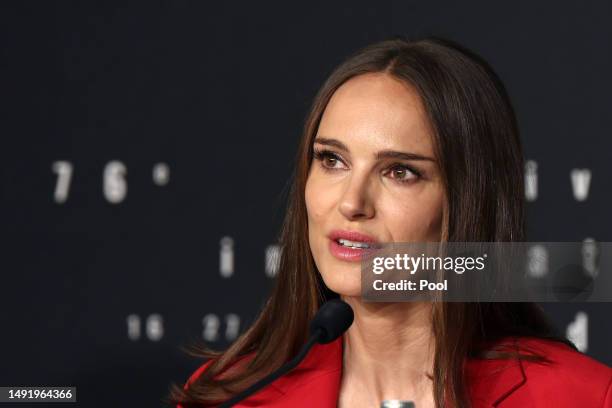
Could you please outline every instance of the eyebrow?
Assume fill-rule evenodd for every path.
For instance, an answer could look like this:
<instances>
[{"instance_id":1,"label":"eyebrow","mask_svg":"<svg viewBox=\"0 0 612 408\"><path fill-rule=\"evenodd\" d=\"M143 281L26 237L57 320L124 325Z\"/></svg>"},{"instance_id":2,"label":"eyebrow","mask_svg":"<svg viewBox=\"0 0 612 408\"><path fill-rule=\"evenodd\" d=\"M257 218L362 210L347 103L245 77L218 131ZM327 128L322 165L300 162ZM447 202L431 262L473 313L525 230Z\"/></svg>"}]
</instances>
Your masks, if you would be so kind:
<instances>
[{"instance_id":1,"label":"eyebrow","mask_svg":"<svg viewBox=\"0 0 612 408\"><path fill-rule=\"evenodd\" d=\"M410 152L404 152L389 150L383 150L376 153L375 157L378 159L388 158L410 160L418 160L429 161L436 162L433 158ZM344 151L347 152L349 151L346 145L340 141L336 139L323 137L317 137L314 139L314 143L318 143L323 145L332 146Z\"/></svg>"}]
</instances>

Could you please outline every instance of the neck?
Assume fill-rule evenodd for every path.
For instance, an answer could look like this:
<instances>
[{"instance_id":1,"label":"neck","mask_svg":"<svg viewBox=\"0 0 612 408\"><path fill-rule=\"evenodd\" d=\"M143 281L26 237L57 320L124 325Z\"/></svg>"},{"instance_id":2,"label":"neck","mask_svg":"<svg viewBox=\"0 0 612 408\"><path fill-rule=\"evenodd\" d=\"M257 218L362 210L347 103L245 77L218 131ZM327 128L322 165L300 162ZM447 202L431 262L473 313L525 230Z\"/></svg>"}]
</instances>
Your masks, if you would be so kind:
<instances>
[{"instance_id":1,"label":"neck","mask_svg":"<svg viewBox=\"0 0 612 408\"><path fill-rule=\"evenodd\" d=\"M355 396L360 393L360 401L364 398L370 399L369 406L380 406L381 400L392 399L410 400L425 403L417 406L427 406L432 398L432 382L429 377L433 372L434 344L431 321L431 304L411 302L387 303L367 303L356 297L342 297L354 310L354 322L342 339L344 344L342 385L347 391L345 395Z\"/></svg>"}]
</instances>

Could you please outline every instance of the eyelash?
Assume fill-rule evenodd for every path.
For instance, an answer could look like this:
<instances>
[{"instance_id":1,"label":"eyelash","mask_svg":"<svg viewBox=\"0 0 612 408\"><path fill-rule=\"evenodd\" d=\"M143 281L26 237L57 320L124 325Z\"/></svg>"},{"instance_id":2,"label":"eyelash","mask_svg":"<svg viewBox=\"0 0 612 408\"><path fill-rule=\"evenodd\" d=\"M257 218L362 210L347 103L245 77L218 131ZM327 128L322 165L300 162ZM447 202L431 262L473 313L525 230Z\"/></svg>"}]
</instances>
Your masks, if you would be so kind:
<instances>
[{"instance_id":1,"label":"eyelash","mask_svg":"<svg viewBox=\"0 0 612 408\"><path fill-rule=\"evenodd\" d=\"M326 171L335 171L341 169L336 169L327 167L323 164L323 160L328 157L338 161L341 161L340 157L332 151L326 150L322 150L314 149L313 154L315 159L321 162L322 168ZM389 167L392 169L401 168L409 171L415 175L417 180L423 176L420 172L413 168L404 164L399 163L395 163ZM393 179L396 181L403 184L413 182L416 180L412 178L407 180Z\"/></svg>"}]
</instances>

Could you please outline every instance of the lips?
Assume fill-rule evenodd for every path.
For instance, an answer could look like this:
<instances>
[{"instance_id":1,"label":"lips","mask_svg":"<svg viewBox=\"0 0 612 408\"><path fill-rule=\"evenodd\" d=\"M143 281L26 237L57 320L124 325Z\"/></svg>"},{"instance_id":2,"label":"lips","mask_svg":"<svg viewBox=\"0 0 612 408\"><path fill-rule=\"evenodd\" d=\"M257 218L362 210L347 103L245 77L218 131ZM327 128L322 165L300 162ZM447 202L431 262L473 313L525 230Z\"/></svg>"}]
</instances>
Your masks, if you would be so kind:
<instances>
[{"instance_id":1,"label":"lips","mask_svg":"<svg viewBox=\"0 0 612 408\"><path fill-rule=\"evenodd\" d=\"M379 247L377 240L372 236L362 233L354 231L338 230L334 230L327 236L330 240L329 244L329 248L332 255L341 260L348 261L360 261L372 254L375 248ZM362 243L366 244L371 248L361 248L345 246L338 242L339 239L351 241L358 243Z\"/></svg>"},{"instance_id":2,"label":"lips","mask_svg":"<svg viewBox=\"0 0 612 408\"><path fill-rule=\"evenodd\" d=\"M368 244L376 244L377 240L373 237L369 235L355 231L339 230L334 230L327 236L332 240L336 241L339 239L344 239L352 241L362 242Z\"/></svg>"}]
</instances>

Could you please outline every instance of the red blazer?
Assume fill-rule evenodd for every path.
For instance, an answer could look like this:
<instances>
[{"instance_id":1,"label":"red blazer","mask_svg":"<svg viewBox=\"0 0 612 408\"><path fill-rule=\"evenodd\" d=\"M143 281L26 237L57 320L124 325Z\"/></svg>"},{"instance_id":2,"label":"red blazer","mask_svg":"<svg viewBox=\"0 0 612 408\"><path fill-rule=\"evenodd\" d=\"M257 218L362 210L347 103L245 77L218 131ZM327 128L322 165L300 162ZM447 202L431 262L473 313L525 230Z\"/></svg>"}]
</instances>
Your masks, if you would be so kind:
<instances>
[{"instance_id":1,"label":"red blazer","mask_svg":"<svg viewBox=\"0 0 612 408\"><path fill-rule=\"evenodd\" d=\"M560 343L532 338L519 338L519 344L547 357L552 361L552 365L543 365L536 362L498 359L494 360L469 359L466 364L466 374L468 378L468 387L473 407L528 408L535 407L570 408L612 408L612 368L605 365ZM314 346L298 367L234 407L259 407L328 408L336 407L339 391L342 369L343 342L341 337L332 343ZM185 385L185 389L205 370L209 361L194 372Z\"/></svg>"}]
</instances>

